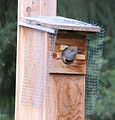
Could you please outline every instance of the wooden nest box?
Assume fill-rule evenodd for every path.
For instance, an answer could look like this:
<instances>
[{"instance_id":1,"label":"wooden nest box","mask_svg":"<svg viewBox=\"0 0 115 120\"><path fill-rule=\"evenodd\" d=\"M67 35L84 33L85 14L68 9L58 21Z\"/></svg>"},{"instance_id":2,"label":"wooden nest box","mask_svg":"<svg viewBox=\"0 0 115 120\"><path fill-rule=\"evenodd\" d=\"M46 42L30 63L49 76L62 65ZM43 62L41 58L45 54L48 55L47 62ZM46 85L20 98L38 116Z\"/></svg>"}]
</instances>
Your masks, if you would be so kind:
<instances>
[{"instance_id":1,"label":"wooden nest box","mask_svg":"<svg viewBox=\"0 0 115 120\"><path fill-rule=\"evenodd\" d=\"M25 36L19 41L18 46L20 50L18 56L19 62L18 64L19 66L17 70L17 78L16 107L16 120L84 120L85 116L85 86L86 64L86 37L87 33L93 33L100 32L100 27L96 26L83 22L75 20L57 16L53 17L25 17L20 19L19 25L23 28ZM72 53L76 48L78 53L74 52L75 56L73 57L73 61L70 60L71 58L71 52L67 52L67 55L62 52L65 50L69 48L72 48ZM62 56L62 53L70 58L70 59L66 61L71 63L64 63Z\"/></svg>"}]
</instances>

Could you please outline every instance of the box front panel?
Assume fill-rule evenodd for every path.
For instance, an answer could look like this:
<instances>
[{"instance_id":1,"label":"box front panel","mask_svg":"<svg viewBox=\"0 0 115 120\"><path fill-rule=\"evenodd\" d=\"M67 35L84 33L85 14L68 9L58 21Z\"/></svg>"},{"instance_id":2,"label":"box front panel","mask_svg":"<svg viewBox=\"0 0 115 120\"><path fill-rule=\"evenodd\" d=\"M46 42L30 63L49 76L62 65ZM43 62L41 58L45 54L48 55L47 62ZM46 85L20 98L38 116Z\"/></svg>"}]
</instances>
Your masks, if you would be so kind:
<instances>
[{"instance_id":1,"label":"box front panel","mask_svg":"<svg viewBox=\"0 0 115 120\"><path fill-rule=\"evenodd\" d=\"M53 54L53 58L50 70L50 73L55 73L70 74L86 74L86 55L85 57L86 53L86 41L84 35L83 36L78 34L78 36L76 35L74 35L76 33L73 33L73 35L72 37L72 33L63 33L62 35L62 33L58 35L57 38L55 49L54 53ZM77 54L75 59L73 63L68 65L63 63L62 59L61 58L62 51L66 48L68 47L77 47L78 50L79 48L78 54Z\"/></svg>"},{"instance_id":2,"label":"box front panel","mask_svg":"<svg viewBox=\"0 0 115 120\"><path fill-rule=\"evenodd\" d=\"M46 115L47 120L84 120L85 104L85 84L86 64L86 42L84 34L85 33L81 34L80 32L80 35L75 33L69 32L62 32L58 34L56 43L55 50L53 54L53 59L51 62L50 71L50 75L49 80L47 93L46 98L46 108L47 117ZM63 50L69 46L73 46L79 48L80 52L78 52L74 61L70 64L66 64L62 61L61 56Z\"/></svg>"}]
</instances>

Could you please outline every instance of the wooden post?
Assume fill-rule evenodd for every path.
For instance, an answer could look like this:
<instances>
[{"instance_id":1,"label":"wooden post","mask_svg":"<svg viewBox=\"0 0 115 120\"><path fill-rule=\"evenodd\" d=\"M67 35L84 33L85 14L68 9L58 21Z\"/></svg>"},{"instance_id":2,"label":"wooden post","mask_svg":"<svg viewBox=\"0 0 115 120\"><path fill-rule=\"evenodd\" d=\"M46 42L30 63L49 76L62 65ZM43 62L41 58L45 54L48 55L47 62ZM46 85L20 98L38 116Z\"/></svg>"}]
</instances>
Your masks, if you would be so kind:
<instances>
[{"instance_id":1,"label":"wooden post","mask_svg":"<svg viewBox=\"0 0 115 120\"><path fill-rule=\"evenodd\" d=\"M23 83L25 78L24 77L25 68L24 67L27 60L25 60L24 56L27 49L29 53L31 50L35 51L37 50L32 47L34 47L33 45L30 49L31 44L36 45L36 49L38 44L42 44L43 44L43 47L41 49L42 52L40 53L44 60L42 61L45 63L44 59L45 61L46 54L43 53L47 52L47 35L46 33L42 33L38 36L36 36L37 35L37 31L27 28L26 28L19 26L19 22L21 17L34 16L55 16L56 14L56 0L18 0L18 27L17 44L17 56L16 81L16 99L15 106L16 104L15 111L15 120L42 120L41 116L43 116L41 111L38 111L38 109L33 109L31 105L29 106L22 106L21 101L22 103L22 95ZM42 36L46 36L42 39L45 40L41 43L40 43L39 38L43 38L42 37ZM32 61L33 59L31 54L30 56L30 64L31 62L35 62L37 61ZM35 42L37 38L38 37L38 43L35 43ZM44 66L43 65L41 69L45 69L45 64ZM30 75L29 77L31 80L32 75ZM28 39L29 37L30 41L28 42ZM27 42L28 44L28 46L26 46ZM27 48L25 49L25 45ZM31 64L30 67L32 66ZM32 72L31 70L30 73ZM45 72L47 71L42 71ZM36 64L38 64L37 62ZM44 41L44 44L43 43ZM45 55L42 55L43 54Z\"/></svg>"}]
</instances>

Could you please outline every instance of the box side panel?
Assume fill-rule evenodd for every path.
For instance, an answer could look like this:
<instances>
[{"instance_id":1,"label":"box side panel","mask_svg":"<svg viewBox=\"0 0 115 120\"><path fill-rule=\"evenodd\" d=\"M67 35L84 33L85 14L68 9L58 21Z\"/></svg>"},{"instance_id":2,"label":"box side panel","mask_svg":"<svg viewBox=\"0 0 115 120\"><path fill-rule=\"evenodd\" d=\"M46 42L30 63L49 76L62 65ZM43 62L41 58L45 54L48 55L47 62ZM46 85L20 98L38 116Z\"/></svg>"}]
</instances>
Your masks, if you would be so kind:
<instances>
[{"instance_id":1,"label":"box side panel","mask_svg":"<svg viewBox=\"0 0 115 120\"><path fill-rule=\"evenodd\" d=\"M26 28L20 28L22 34L24 34L23 38L20 39L18 49L18 60L17 79L16 83L17 81L16 88L17 86L16 97L16 120L42 120L43 112L43 99L44 89L45 83L47 79L46 77L47 71L47 52L48 48L47 39L47 33L38 31L32 29Z\"/></svg>"}]
</instances>

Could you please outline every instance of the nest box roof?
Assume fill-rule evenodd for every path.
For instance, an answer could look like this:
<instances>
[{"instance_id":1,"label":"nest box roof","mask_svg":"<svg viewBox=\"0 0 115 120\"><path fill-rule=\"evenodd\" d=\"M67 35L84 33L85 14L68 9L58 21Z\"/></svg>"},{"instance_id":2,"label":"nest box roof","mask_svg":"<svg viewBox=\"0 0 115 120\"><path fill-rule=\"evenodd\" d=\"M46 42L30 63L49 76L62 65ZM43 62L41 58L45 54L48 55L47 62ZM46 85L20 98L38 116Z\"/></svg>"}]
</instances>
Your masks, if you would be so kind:
<instances>
[{"instance_id":1,"label":"nest box roof","mask_svg":"<svg viewBox=\"0 0 115 120\"><path fill-rule=\"evenodd\" d=\"M39 16L35 17L24 17L20 19L19 25L32 28L34 29L38 29L44 31L54 33L55 30L70 30L77 31L92 32L100 32L101 28L98 26L97 26L84 22L72 19L58 16Z\"/></svg>"}]
</instances>

